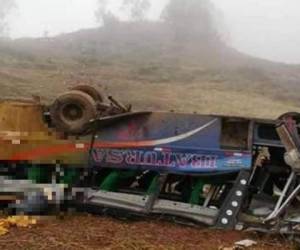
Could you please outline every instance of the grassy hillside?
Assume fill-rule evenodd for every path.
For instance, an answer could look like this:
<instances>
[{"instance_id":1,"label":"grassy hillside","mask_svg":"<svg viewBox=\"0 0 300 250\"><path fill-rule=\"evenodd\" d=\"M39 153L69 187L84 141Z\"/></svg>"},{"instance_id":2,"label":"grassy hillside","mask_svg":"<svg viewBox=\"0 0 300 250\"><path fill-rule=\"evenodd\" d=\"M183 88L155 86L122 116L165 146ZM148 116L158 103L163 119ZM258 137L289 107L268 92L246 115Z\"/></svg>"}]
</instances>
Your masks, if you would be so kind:
<instances>
[{"instance_id":1,"label":"grassy hillside","mask_svg":"<svg viewBox=\"0 0 300 250\"><path fill-rule=\"evenodd\" d=\"M168 27L162 23L144 23L121 23L113 27L85 30L52 38L34 39L23 39L12 41L1 41L0 46L0 82L2 97L17 97L35 95L40 95L45 102L50 102L57 94L78 83L85 83L101 86L104 92L114 95L126 103L131 102L136 109L171 110L189 112L227 114L263 117L275 117L283 112L293 110L300 110L298 93L300 76L300 67L271 62L251 57L240 53L224 44L219 39L211 40L203 39L195 41L178 42Z\"/></svg>"}]
</instances>

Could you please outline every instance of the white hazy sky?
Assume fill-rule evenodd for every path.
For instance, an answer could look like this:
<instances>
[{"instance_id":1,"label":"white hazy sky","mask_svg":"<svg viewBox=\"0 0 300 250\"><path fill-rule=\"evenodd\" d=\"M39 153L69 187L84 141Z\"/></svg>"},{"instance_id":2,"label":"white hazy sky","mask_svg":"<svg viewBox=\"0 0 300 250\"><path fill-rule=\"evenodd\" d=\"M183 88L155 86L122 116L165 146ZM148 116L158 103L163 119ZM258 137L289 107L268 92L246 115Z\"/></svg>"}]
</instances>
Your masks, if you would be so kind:
<instances>
[{"instance_id":1,"label":"white hazy sky","mask_svg":"<svg viewBox=\"0 0 300 250\"><path fill-rule=\"evenodd\" d=\"M300 41L300 0L211 0L223 15L223 19L227 30L230 45L242 51L252 55L276 61L292 63L300 63L300 53L299 49ZM23 37L35 37L42 36L46 30L52 35L74 31L83 28L97 27L97 25L94 15L94 11L97 5L97 0L16 0L18 7L18 11L13 14L10 31L10 35L14 38ZM151 0L154 6L151 11L150 18L157 18L162 7L168 0ZM113 6L120 0L109 0Z\"/></svg>"}]
</instances>

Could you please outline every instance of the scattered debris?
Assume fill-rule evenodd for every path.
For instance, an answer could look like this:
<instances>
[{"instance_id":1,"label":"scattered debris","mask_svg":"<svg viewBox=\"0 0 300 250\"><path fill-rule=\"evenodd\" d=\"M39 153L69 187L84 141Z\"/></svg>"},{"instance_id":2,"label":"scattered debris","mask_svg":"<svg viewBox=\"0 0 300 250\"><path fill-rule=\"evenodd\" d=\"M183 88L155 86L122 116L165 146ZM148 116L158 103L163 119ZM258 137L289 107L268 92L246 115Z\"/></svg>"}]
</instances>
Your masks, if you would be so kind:
<instances>
[{"instance_id":1,"label":"scattered debris","mask_svg":"<svg viewBox=\"0 0 300 250\"><path fill-rule=\"evenodd\" d=\"M219 247L219 250L241 250L257 245L257 242L249 239L244 239L246 240L242 240L234 243L234 246L230 247L222 247L224 246Z\"/></svg>"},{"instance_id":2,"label":"scattered debris","mask_svg":"<svg viewBox=\"0 0 300 250\"><path fill-rule=\"evenodd\" d=\"M219 247L219 250L233 250L236 248L232 247Z\"/></svg>"},{"instance_id":3,"label":"scattered debris","mask_svg":"<svg viewBox=\"0 0 300 250\"><path fill-rule=\"evenodd\" d=\"M24 228L29 227L32 225L35 225L37 222L37 220L29 217L30 216L12 216L5 219L0 219L0 236L7 234L9 232L9 228L13 226L20 227Z\"/></svg>"},{"instance_id":4,"label":"scattered debris","mask_svg":"<svg viewBox=\"0 0 300 250\"><path fill-rule=\"evenodd\" d=\"M236 242L235 243L235 249L243 248L247 248L253 246L257 244L257 242L253 240L247 239L243 240L240 241Z\"/></svg>"}]
</instances>

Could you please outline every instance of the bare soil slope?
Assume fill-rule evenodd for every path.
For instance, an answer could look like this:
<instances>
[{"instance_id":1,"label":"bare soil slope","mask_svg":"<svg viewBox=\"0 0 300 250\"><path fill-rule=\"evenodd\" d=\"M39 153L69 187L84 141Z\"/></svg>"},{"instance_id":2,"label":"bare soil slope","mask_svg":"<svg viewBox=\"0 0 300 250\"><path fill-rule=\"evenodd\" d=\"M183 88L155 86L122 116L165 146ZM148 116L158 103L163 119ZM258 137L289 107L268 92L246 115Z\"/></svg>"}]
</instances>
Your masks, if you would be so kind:
<instances>
[{"instance_id":1,"label":"bare soil slope","mask_svg":"<svg viewBox=\"0 0 300 250\"><path fill-rule=\"evenodd\" d=\"M271 62L251 57L238 52L217 39L213 40L199 39L194 41L178 42L168 27L161 23L142 22L144 23L121 23L113 27L79 31L75 33L62 35L54 38L32 39L23 39L12 41L1 41L0 46L0 82L2 97L11 96L15 97L35 95L41 95L44 100L51 101L58 93L77 83L86 83L101 86L105 92L118 97L123 101L132 103L136 109L169 110L204 113L216 113L265 117L275 117L284 112L294 110L299 110L299 93L300 66L293 66Z\"/></svg>"}]
</instances>

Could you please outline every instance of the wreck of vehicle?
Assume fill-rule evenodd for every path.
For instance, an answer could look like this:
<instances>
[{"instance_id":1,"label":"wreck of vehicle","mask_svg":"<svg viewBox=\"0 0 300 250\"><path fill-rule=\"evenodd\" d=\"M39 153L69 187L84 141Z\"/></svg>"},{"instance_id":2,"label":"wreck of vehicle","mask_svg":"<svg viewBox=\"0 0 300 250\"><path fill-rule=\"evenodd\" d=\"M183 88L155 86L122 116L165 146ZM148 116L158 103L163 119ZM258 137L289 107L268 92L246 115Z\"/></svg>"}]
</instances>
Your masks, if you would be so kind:
<instances>
[{"instance_id":1,"label":"wreck of vehicle","mask_svg":"<svg viewBox=\"0 0 300 250\"><path fill-rule=\"evenodd\" d=\"M224 116L176 113L172 112L132 112L130 106L125 106L110 98L111 105L103 104L103 98L85 89L73 90L57 100L50 106L40 106L30 119L23 119L19 126L12 128L7 118L7 112L0 112L3 118L0 123L2 147L0 154L2 164L0 186L1 199L17 212L40 213L43 208L60 205L87 208L91 207L98 212L126 216L161 216L183 223L199 223L214 227L228 229L249 229L295 235L299 233L300 212L299 195L300 188L299 177L300 164L298 126L300 116L296 113L287 113L275 120L269 120ZM37 107L34 103L29 110ZM11 117L12 121L17 117Z\"/></svg>"}]
</instances>

